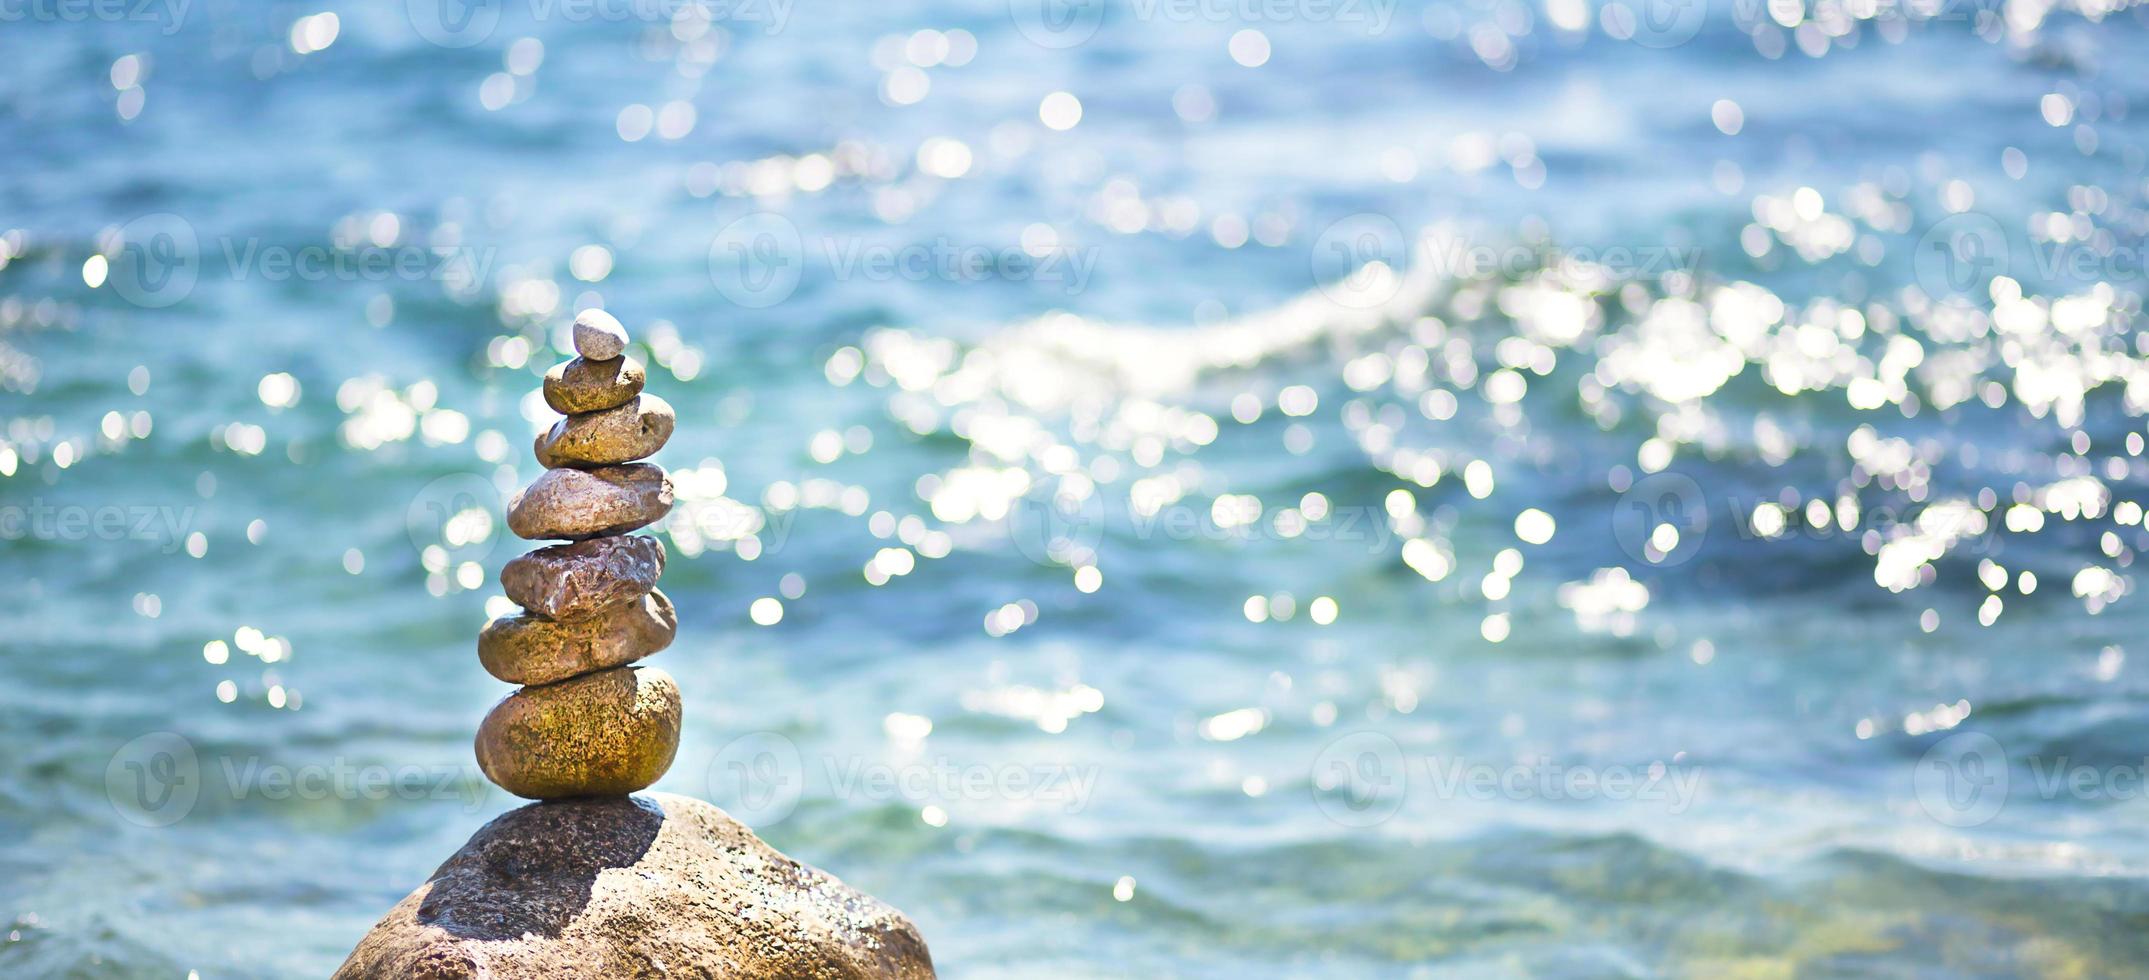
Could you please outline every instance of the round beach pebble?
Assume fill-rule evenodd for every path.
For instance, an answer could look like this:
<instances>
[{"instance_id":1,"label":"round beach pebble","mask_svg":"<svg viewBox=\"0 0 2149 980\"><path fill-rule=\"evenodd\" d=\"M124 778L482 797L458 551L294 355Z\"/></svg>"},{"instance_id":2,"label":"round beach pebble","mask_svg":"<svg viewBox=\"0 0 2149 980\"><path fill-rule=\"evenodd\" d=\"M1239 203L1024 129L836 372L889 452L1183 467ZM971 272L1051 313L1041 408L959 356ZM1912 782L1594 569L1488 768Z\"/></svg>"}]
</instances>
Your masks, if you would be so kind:
<instances>
[{"instance_id":1,"label":"round beach pebble","mask_svg":"<svg viewBox=\"0 0 2149 980\"><path fill-rule=\"evenodd\" d=\"M573 325L573 345L580 356L593 361L604 361L621 357L628 343L628 334L617 319L601 309L587 309L578 314Z\"/></svg>"},{"instance_id":2,"label":"round beach pebble","mask_svg":"<svg viewBox=\"0 0 2149 980\"><path fill-rule=\"evenodd\" d=\"M670 405L658 396L644 393L612 409L564 418L535 440L536 459L546 468L599 466L630 462L648 457L663 447L675 428L675 415Z\"/></svg>"},{"instance_id":3,"label":"round beach pebble","mask_svg":"<svg viewBox=\"0 0 2149 980\"><path fill-rule=\"evenodd\" d=\"M524 688L506 697L488 713L478 729L475 745L477 760L487 778L517 796L540 799L629 794L653 784L668 769L678 746L682 709L677 683L663 670L647 667L618 667L554 683Z\"/></svg>"},{"instance_id":4,"label":"round beach pebble","mask_svg":"<svg viewBox=\"0 0 2149 980\"><path fill-rule=\"evenodd\" d=\"M584 309L578 314L574 314L574 351L592 361L609 361L628 351L628 329L619 325L619 320L602 309Z\"/></svg>"},{"instance_id":5,"label":"round beach pebble","mask_svg":"<svg viewBox=\"0 0 2149 980\"><path fill-rule=\"evenodd\" d=\"M674 499L672 483L661 466L643 463L585 469L550 469L510 500L506 519L511 532L525 539L560 539L577 540L625 533L651 524L671 511Z\"/></svg>"},{"instance_id":6,"label":"round beach pebble","mask_svg":"<svg viewBox=\"0 0 2149 980\"><path fill-rule=\"evenodd\" d=\"M500 571L500 581L506 596L529 611L550 619L568 621L585 619L607 609L644 596L653 589L666 563L663 545L651 536L632 535L598 538L539 549L511 560Z\"/></svg>"},{"instance_id":7,"label":"round beach pebble","mask_svg":"<svg viewBox=\"0 0 2149 980\"><path fill-rule=\"evenodd\" d=\"M581 621L561 622L526 613L495 619L486 626L478 638L478 654L483 667L496 678L510 683L534 685L547 684L584 674L631 663L665 649L676 636L677 622L673 605L660 590L653 590L639 602L628 602Z\"/></svg>"},{"instance_id":8,"label":"round beach pebble","mask_svg":"<svg viewBox=\"0 0 2149 980\"><path fill-rule=\"evenodd\" d=\"M579 357L556 364L545 376L542 384L543 398L552 409L563 414L589 413L620 406L642 392L646 382L644 366L631 356L600 360Z\"/></svg>"}]
</instances>

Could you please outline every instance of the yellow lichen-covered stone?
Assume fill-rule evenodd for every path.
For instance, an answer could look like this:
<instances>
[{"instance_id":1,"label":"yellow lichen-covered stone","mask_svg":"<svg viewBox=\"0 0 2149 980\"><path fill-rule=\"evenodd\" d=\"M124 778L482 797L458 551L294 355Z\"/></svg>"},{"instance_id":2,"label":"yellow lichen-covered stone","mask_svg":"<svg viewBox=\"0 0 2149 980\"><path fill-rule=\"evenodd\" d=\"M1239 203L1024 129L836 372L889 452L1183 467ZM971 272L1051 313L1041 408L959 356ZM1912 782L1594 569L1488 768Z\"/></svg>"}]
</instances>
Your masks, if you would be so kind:
<instances>
[{"instance_id":1,"label":"yellow lichen-covered stone","mask_svg":"<svg viewBox=\"0 0 2149 980\"><path fill-rule=\"evenodd\" d=\"M584 468L630 462L651 456L664 446L677 424L672 407L660 397L645 393L611 409L565 417L536 439L534 449L537 460L548 469L568 466Z\"/></svg>"},{"instance_id":2,"label":"yellow lichen-covered stone","mask_svg":"<svg viewBox=\"0 0 2149 980\"><path fill-rule=\"evenodd\" d=\"M681 702L677 685L665 671L649 667L620 667L514 692L495 706L480 725L475 745L478 764L488 779L515 795L535 799L622 795L647 787L663 775L675 755L680 734Z\"/></svg>"},{"instance_id":3,"label":"yellow lichen-covered stone","mask_svg":"<svg viewBox=\"0 0 2149 980\"><path fill-rule=\"evenodd\" d=\"M579 357L555 365L544 377L542 384L543 397L550 407L563 414L582 414L614 408L641 394L646 382L644 366L635 358L622 356L598 362Z\"/></svg>"}]
</instances>

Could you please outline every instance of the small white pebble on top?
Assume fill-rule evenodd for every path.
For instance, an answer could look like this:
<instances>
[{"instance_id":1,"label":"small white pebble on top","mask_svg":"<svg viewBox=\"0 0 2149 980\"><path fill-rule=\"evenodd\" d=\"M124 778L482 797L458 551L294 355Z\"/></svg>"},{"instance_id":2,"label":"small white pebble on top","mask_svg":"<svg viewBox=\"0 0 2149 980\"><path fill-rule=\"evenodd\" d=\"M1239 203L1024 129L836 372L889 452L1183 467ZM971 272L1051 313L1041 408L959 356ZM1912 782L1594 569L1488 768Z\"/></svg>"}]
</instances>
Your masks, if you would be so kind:
<instances>
[{"instance_id":1,"label":"small white pebble on top","mask_svg":"<svg viewBox=\"0 0 2149 980\"><path fill-rule=\"evenodd\" d=\"M627 333L617 319L600 309L587 309L578 314L574 323L573 342L576 351L587 360L602 361L620 357L624 352L628 342Z\"/></svg>"}]
</instances>

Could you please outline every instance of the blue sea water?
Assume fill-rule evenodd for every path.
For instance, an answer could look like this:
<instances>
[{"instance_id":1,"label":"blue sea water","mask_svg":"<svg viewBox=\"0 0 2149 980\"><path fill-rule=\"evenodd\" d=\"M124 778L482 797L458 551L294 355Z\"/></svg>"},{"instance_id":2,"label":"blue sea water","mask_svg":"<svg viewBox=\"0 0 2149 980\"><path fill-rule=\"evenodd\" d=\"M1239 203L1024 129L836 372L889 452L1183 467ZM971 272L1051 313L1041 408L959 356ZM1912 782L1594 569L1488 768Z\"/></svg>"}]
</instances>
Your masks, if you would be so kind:
<instances>
[{"instance_id":1,"label":"blue sea water","mask_svg":"<svg viewBox=\"0 0 2149 980\"><path fill-rule=\"evenodd\" d=\"M506 690L472 656L510 556L500 502L538 473L527 440L551 416L531 395L581 307L618 314L680 423L665 451L681 503L663 529L680 638L652 661L681 682L687 730L662 789L723 804L771 842L910 914L946 976L2116 976L2141 971L2149 701L2132 567L2144 534L2145 7L2120 3L1777 3L937 4L174 4L0 6L0 658L0 974L97 977L325 976L375 920L512 798L482 781L470 754L476 722Z\"/></svg>"}]
</instances>

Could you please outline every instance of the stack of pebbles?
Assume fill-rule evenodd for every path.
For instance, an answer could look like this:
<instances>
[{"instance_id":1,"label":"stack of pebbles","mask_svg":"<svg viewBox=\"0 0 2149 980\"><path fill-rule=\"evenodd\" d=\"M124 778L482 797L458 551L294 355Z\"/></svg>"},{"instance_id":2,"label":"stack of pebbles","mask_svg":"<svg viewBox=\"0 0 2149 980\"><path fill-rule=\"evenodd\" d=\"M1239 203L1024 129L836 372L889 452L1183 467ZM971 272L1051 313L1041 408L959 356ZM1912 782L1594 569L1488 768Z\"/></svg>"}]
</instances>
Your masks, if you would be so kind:
<instances>
[{"instance_id":1,"label":"stack of pebbles","mask_svg":"<svg viewBox=\"0 0 2149 980\"><path fill-rule=\"evenodd\" d=\"M479 658L491 675L522 686L491 710L478 729L476 760L488 779L520 797L545 799L629 794L650 785L670 767L680 737L681 701L675 681L664 671L632 664L668 646L677 631L674 606L655 586L665 564L665 549L655 537L629 534L666 516L673 504L673 486L662 467L642 461L664 446L676 425L672 408L660 398L643 393L645 368L625 353L629 338L616 319L598 309L580 313L572 330L577 357L551 369L542 382L545 402L566 416L536 440L535 454L547 471L509 503L508 527L523 539L566 541L512 559L500 572L503 590L524 612L489 622L479 637Z\"/></svg>"}]
</instances>

